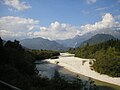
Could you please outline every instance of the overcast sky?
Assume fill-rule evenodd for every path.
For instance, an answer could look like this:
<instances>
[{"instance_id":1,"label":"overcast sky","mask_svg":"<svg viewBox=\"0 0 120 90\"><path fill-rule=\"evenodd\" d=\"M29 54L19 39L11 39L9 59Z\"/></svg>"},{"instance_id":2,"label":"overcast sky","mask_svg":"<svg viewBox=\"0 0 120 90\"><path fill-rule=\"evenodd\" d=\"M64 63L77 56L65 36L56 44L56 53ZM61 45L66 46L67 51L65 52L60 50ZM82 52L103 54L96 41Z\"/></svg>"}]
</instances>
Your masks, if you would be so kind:
<instances>
[{"instance_id":1,"label":"overcast sky","mask_svg":"<svg viewBox=\"0 0 120 90\"><path fill-rule=\"evenodd\" d=\"M120 29L120 0L0 0L0 36L4 39L21 39L28 38L41 37L53 40L60 39L67 39L75 37L77 35L83 35L90 32L102 29L110 28L111 29L113 28Z\"/></svg>"}]
</instances>

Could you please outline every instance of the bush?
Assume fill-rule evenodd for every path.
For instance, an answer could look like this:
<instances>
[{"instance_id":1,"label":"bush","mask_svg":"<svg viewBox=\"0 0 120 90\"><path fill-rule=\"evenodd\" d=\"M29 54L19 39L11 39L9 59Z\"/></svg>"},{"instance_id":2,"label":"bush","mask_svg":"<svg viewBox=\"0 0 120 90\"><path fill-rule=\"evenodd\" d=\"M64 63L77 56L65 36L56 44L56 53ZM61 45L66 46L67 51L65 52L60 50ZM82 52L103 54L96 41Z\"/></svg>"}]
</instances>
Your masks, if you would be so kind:
<instances>
[{"instance_id":1,"label":"bush","mask_svg":"<svg viewBox=\"0 0 120 90\"><path fill-rule=\"evenodd\" d=\"M51 57L51 59L58 59L60 57L56 56L52 56L54 57Z\"/></svg>"}]
</instances>

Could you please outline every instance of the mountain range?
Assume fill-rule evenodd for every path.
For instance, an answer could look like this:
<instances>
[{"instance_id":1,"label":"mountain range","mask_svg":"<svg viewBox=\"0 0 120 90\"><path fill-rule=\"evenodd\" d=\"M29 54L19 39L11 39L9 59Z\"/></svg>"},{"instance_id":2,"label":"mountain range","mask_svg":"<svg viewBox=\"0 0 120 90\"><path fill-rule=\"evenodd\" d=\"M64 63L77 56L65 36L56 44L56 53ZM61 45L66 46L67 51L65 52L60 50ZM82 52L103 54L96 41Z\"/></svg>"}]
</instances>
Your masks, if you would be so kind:
<instances>
[{"instance_id":1,"label":"mountain range","mask_svg":"<svg viewBox=\"0 0 120 90\"><path fill-rule=\"evenodd\" d=\"M116 38L120 39L120 30L116 30L104 29L106 30L102 29L104 30L99 30L91 32L88 33L81 36L78 35L71 39L61 40L57 40L55 41L66 47L70 47L74 48L80 46L82 42L83 42L89 39L93 36L97 34L108 34L114 36Z\"/></svg>"},{"instance_id":2,"label":"mountain range","mask_svg":"<svg viewBox=\"0 0 120 90\"><path fill-rule=\"evenodd\" d=\"M31 49L39 49L54 50L67 50L67 49L72 47L73 48L79 47L85 45L87 43L91 44L95 44L101 42L106 41L108 40L117 38L120 39L120 30L111 30L108 29L104 30L100 30L88 33L81 36L78 35L71 39L61 40L52 41L50 40L39 37L40 38L25 39L20 41L21 44L25 47Z\"/></svg>"},{"instance_id":3,"label":"mountain range","mask_svg":"<svg viewBox=\"0 0 120 90\"><path fill-rule=\"evenodd\" d=\"M39 38L25 39L20 41L21 45L27 48L32 49L36 49L41 50L39 49L50 50L66 50L67 48L61 45L55 41L50 41L50 40L39 37Z\"/></svg>"}]
</instances>

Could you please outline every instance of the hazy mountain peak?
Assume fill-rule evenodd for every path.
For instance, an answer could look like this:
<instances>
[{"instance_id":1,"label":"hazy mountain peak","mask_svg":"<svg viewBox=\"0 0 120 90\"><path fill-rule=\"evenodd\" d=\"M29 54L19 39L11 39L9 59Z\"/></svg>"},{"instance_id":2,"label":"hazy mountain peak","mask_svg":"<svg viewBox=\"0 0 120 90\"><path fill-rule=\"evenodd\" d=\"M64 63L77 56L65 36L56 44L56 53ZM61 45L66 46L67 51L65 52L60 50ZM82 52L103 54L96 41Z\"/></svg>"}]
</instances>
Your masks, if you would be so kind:
<instances>
[{"instance_id":1,"label":"hazy mountain peak","mask_svg":"<svg viewBox=\"0 0 120 90\"><path fill-rule=\"evenodd\" d=\"M25 39L20 41L21 44L25 47L32 49L40 49L53 50L63 50L67 49L55 41L51 41L47 39L44 39L40 37L37 38L27 39Z\"/></svg>"},{"instance_id":2,"label":"hazy mountain peak","mask_svg":"<svg viewBox=\"0 0 120 90\"><path fill-rule=\"evenodd\" d=\"M80 44L77 45L77 48L79 46L83 46L87 44L88 42L90 45L95 44L102 42L107 41L111 39L115 39L115 37L111 35L107 34L97 34L93 36L89 39L85 41Z\"/></svg>"}]
</instances>

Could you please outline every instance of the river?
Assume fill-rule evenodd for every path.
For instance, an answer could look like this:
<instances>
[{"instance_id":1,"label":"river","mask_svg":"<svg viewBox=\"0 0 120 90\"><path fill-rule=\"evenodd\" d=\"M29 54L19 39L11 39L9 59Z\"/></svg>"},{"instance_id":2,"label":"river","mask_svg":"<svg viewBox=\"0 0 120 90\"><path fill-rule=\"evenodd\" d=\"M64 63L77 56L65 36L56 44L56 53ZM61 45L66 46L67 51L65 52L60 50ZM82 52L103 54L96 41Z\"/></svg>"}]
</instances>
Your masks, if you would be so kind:
<instances>
[{"instance_id":1,"label":"river","mask_svg":"<svg viewBox=\"0 0 120 90\"><path fill-rule=\"evenodd\" d=\"M67 79L73 79L77 76L79 75L80 79L82 79L84 81L88 81L89 79L89 77L85 75L83 75L74 71L73 73L72 70L69 70L65 67L58 64L60 63L56 64L55 65L55 61L59 61L61 64L60 60L62 61L61 58L63 59L63 57L65 61L67 59L71 60L69 59L74 57L74 56L73 54L63 53L62 53L59 58L59 59L47 59L41 62L42 61L37 61L36 67L38 70L40 75L41 73L41 76L45 76L49 78L53 77L54 73L55 70L57 69L59 71L60 75L65 77ZM120 86L112 84L98 80L91 78L92 82L93 80L94 82L97 86L97 90L120 90ZM52 64L51 62L52 60Z\"/></svg>"}]
</instances>

